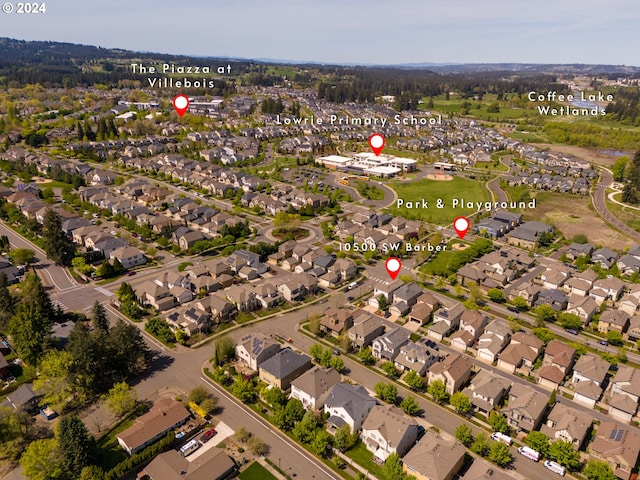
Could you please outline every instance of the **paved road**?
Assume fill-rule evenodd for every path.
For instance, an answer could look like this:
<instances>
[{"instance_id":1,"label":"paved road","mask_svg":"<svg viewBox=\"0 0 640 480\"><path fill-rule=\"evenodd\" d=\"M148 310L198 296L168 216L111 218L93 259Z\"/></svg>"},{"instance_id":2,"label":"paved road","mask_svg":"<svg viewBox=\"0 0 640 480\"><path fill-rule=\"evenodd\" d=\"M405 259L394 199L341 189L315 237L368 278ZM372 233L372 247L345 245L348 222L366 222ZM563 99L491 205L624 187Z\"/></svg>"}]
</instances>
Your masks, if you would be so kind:
<instances>
[{"instance_id":1,"label":"paved road","mask_svg":"<svg viewBox=\"0 0 640 480\"><path fill-rule=\"evenodd\" d=\"M27 248L36 252L36 256L39 260L37 266L45 284L48 284L60 291L65 291L77 286L77 282L70 276L66 269L57 265L53 262L47 259L45 252L36 245L16 233L11 229L2 221L0 221L0 235L6 235L9 239L11 246L15 248Z\"/></svg>"},{"instance_id":2,"label":"paved road","mask_svg":"<svg viewBox=\"0 0 640 480\"><path fill-rule=\"evenodd\" d=\"M621 221L610 212L606 205L606 190L613 181L612 175L608 170L600 169L600 177L596 186L595 192L592 193L592 202L597 212L600 216L614 227L630 237L635 241L640 243L640 233L634 230Z\"/></svg>"}]
</instances>

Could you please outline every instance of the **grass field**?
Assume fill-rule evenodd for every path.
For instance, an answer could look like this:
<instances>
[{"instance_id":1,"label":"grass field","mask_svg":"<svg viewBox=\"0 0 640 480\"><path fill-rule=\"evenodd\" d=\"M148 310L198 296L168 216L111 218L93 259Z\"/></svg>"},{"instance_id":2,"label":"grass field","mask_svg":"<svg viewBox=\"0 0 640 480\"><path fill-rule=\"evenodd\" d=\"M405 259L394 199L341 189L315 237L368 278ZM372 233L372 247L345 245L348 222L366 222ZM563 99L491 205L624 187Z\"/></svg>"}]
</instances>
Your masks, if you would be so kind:
<instances>
[{"instance_id":1,"label":"grass field","mask_svg":"<svg viewBox=\"0 0 640 480\"><path fill-rule=\"evenodd\" d=\"M538 110L531 108L515 108L502 105L499 106L499 112L487 112L487 107L493 103L504 103L502 102L497 102L497 95L484 95L483 100L479 101L471 99L464 99L458 95L451 95L450 100L446 100L446 96L442 95L434 98L434 111L445 113L461 114L462 106L463 101L469 102L470 108L468 116L491 121L512 120L536 116L538 115ZM419 108L426 110L429 99L428 97L424 97Z\"/></svg>"},{"instance_id":2,"label":"grass field","mask_svg":"<svg viewBox=\"0 0 640 480\"><path fill-rule=\"evenodd\" d=\"M594 210L589 196L580 196L551 192L530 190L531 197L536 199L536 209L522 211L525 220L534 220L549 223L562 232L564 238L569 239L578 234L586 235L590 243L597 245L603 245L610 248L621 249L633 243L627 237L613 229L605 222L599 216ZM512 187L504 189L511 195ZM615 213L615 208L611 211Z\"/></svg>"},{"instance_id":3,"label":"grass field","mask_svg":"<svg viewBox=\"0 0 640 480\"><path fill-rule=\"evenodd\" d=\"M487 201L489 196L480 182L459 177L454 177L453 181L439 181L427 179L418 180L408 183L393 182L386 184L396 191L398 198L404 200L405 204L410 201L419 202L424 198L428 204L428 208L408 208L404 205L399 208L395 205L390 208L391 213L402 216L407 219L420 220L444 225L449 224L457 217L461 215L469 215L476 212L476 209L458 208L452 208L452 200L457 199L463 199L467 201ZM437 202L441 198L443 202L444 208L437 208Z\"/></svg>"},{"instance_id":4,"label":"grass field","mask_svg":"<svg viewBox=\"0 0 640 480\"><path fill-rule=\"evenodd\" d=\"M277 478L270 473L266 468L256 461L249 466L246 470L239 474L238 478L241 480L277 480Z\"/></svg>"},{"instance_id":5,"label":"grass field","mask_svg":"<svg viewBox=\"0 0 640 480\"><path fill-rule=\"evenodd\" d=\"M637 231L640 231L640 210L620 205L612 202L607 198L606 204L608 209L619 219L631 228ZM620 202L622 194L618 194L613 197ZM607 193L608 196L609 191Z\"/></svg>"}]
</instances>

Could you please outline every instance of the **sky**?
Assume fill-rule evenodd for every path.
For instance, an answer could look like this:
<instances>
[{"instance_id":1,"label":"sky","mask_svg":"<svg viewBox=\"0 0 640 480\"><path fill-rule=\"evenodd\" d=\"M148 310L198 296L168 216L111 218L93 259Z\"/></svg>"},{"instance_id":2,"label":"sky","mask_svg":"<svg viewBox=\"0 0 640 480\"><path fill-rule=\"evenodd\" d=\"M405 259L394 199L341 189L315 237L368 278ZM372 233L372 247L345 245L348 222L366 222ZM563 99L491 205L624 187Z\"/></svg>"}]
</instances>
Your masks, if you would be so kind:
<instances>
[{"instance_id":1,"label":"sky","mask_svg":"<svg viewBox=\"0 0 640 480\"><path fill-rule=\"evenodd\" d=\"M640 66L640 51L637 47L640 28L640 2L633 0L434 0L229 0L110 0L99 2L83 0L47 0L45 14L0 13L0 36L28 40L60 41L139 51L200 56L270 59L342 64L475 63L584 63Z\"/></svg>"}]
</instances>

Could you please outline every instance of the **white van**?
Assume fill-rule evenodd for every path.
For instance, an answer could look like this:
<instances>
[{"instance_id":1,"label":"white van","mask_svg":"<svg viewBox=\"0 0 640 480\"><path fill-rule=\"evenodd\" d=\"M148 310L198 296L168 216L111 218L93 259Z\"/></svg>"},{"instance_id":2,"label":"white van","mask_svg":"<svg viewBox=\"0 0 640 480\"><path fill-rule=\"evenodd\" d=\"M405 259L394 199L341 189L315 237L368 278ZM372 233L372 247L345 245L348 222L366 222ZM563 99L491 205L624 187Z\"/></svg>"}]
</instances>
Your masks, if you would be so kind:
<instances>
[{"instance_id":1,"label":"white van","mask_svg":"<svg viewBox=\"0 0 640 480\"><path fill-rule=\"evenodd\" d=\"M522 455L536 462L539 461L540 456L539 452L536 451L527 446L523 446L518 448L518 452Z\"/></svg>"},{"instance_id":2,"label":"white van","mask_svg":"<svg viewBox=\"0 0 640 480\"><path fill-rule=\"evenodd\" d=\"M512 439L511 437L500 432L495 432L491 434L491 439L495 441L498 441L510 446L512 443Z\"/></svg>"},{"instance_id":3,"label":"white van","mask_svg":"<svg viewBox=\"0 0 640 480\"><path fill-rule=\"evenodd\" d=\"M180 448L180 454L184 457L186 457L200 448L201 444L200 443L197 439L193 439Z\"/></svg>"},{"instance_id":4,"label":"white van","mask_svg":"<svg viewBox=\"0 0 640 480\"><path fill-rule=\"evenodd\" d=\"M348 285L347 290L351 290L359 285L358 284L357 282L353 282Z\"/></svg>"},{"instance_id":5,"label":"white van","mask_svg":"<svg viewBox=\"0 0 640 480\"><path fill-rule=\"evenodd\" d=\"M548 469L557 474L561 476L564 476L566 469L565 467L553 461L547 460L544 462L544 466Z\"/></svg>"}]
</instances>

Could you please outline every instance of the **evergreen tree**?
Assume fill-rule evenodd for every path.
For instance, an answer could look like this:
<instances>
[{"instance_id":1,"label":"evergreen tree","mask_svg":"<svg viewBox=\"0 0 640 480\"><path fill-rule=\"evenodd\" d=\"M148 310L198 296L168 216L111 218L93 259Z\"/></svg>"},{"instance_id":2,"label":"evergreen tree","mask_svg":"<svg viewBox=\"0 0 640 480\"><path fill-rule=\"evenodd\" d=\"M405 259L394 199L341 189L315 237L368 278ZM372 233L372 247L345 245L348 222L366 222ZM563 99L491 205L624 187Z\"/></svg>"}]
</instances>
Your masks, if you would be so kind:
<instances>
[{"instance_id":1,"label":"evergreen tree","mask_svg":"<svg viewBox=\"0 0 640 480\"><path fill-rule=\"evenodd\" d=\"M108 334L109 330L109 320L107 316L105 308L96 300L94 303L93 308L92 314L93 314L92 324L96 332L102 335Z\"/></svg>"},{"instance_id":2,"label":"evergreen tree","mask_svg":"<svg viewBox=\"0 0 640 480\"><path fill-rule=\"evenodd\" d=\"M15 301L8 289L8 280L6 275L4 272L0 272L0 331L4 330L13 315L15 306Z\"/></svg>"},{"instance_id":3,"label":"evergreen tree","mask_svg":"<svg viewBox=\"0 0 640 480\"><path fill-rule=\"evenodd\" d=\"M22 360L31 365L36 365L41 357L44 350L44 346L50 330L50 322L35 302L24 302L19 305L15 314L12 318L9 324L9 331L13 338L14 344Z\"/></svg>"},{"instance_id":4,"label":"evergreen tree","mask_svg":"<svg viewBox=\"0 0 640 480\"><path fill-rule=\"evenodd\" d=\"M32 272L27 274L22 284L21 292L22 296L22 302L34 303L46 318L51 322L55 319L56 315L50 298L41 281L40 277L35 273Z\"/></svg>"},{"instance_id":5,"label":"evergreen tree","mask_svg":"<svg viewBox=\"0 0 640 480\"><path fill-rule=\"evenodd\" d=\"M110 381L111 359L106 348L106 342L101 336L91 336L81 321L76 323L70 334L66 349L73 357L72 370L72 377L77 386L83 390L88 395L104 391L111 385Z\"/></svg>"},{"instance_id":6,"label":"evergreen tree","mask_svg":"<svg viewBox=\"0 0 640 480\"><path fill-rule=\"evenodd\" d=\"M57 439L62 459L62 463L64 467L70 474L72 478L78 478L84 468L90 464L94 453L94 441L81 419L75 415L63 417L60 421L58 426Z\"/></svg>"},{"instance_id":7,"label":"evergreen tree","mask_svg":"<svg viewBox=\"0 0 640 480\"><path fill-rule=\"evenodd\" d=\"M627 182L624 188L622 196L622 201L626 203L636 204L640 203L640 149L634 156L633 160L627 165L628 171L626 178Z\"/></svg>"},{"instance_id":8,"label":"evergreen tree","mask_svg":"<svg viewBox=\"0 0 640 480\"><path fill-rule=\"evenodd\" d=\"M83 141L84 137L84 130L81 123L79 122L78 121L76 125L77 133L77 137L79 141Z\"/></svg>"},{"instance_id":9,"label":"evergreen tree","mask_svg":"<svg viewBox=\"0 0 640 480\"><path fill-rule=\"evenodd\" d=\"M75 249L71 240L62 232L60 216L54 210L47 210L43 222L43 247L48 257L57 263L66 266L70 265L75 253Z\"/></svg>"},{"instance_id":10,"label":"evergreen tree","mask_svg":"<svg viewBox=\"0 0 640 480\"><path fill-rule=\"evenodd\" d=\"M116 324L109 332L108 341L111 358L110 365L114 374L114 382L128 379L140 374L145 370L150 356L150 352L139 329L132 325L121 320L119 320Z\"/></svg>"}]
</instances>

